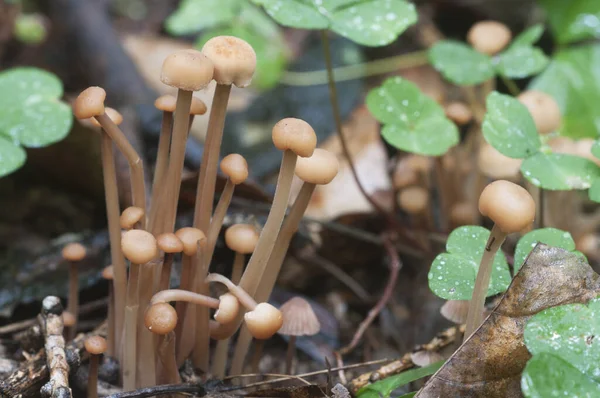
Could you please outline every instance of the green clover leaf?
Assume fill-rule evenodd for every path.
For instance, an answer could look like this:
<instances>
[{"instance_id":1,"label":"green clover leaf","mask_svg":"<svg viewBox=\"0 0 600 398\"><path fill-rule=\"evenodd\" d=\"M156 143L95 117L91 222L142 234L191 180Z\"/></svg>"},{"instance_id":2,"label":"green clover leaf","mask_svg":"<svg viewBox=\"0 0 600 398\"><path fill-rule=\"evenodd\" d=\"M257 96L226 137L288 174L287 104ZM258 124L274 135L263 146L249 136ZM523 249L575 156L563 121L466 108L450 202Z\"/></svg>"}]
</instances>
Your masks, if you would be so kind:
<instances>
[{"instance_id":1,"label":"green clover leaf","mask_svg":"<svg viewBox=\"0 0 600 398\"><path fill-rule=\"evenodd\" d=\"M521 171L524 177L530 182L536 186L549 190L584 190L590 188L595 180L600 177L600 169L593 161L573 155L554 153L546 153L540 152L524 160L521 166Z\"/></svg>"},{"instance_id":2,"label":"green clover leaf","mask_svg":"<svg viewBox=\"0 0 600 398\"><path fill-rule=\"evenodd\" d=\"M516 273L520 268L529 254L537 244L539 242L543 243L550 246L557 247L570 251L575 251L575 243L570 233L556 228L544 228L531 231L521 237L515 249L514 262L514 272Z\"/></svg>"},{"instance_id":3,"label":"green clover leaf","mask_svg":"<svg viewBox=\"0 0 600 398\"><path fill-rule=\"evenodd\" d=\"M436 70L438 70L446 79L455 84L459 85L468 86L482 83L495 76L495 72L491 57L478 52L466 44L461 42L450 40L442 40L433 45L428 53L430 61Z\"/></svg>"}]
</instances>

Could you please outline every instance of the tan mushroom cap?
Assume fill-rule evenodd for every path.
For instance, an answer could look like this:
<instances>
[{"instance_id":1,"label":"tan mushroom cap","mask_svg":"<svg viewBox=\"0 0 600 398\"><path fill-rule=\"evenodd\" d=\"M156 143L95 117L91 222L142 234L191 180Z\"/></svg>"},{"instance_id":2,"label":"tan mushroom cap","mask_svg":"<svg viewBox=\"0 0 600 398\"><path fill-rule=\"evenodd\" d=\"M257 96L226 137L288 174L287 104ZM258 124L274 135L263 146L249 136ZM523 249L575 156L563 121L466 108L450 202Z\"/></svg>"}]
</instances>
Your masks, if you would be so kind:
<instances>
[{"instance_id":1,"label":"tan mushroom cap","mask_svg":"<svg viewBox=\"0 0 600 398\"><path fill-rule=\"evenodd\" d=\"M155 100L154 105L158 110L165 112L171 112L171 113L175 112L176 105L176 101L177 101L175 96L168 94L159 97Z\"/></svg>"},{"instance_id":2,"label":"tan mushroom cap","mask_svg":"<svg viewBox=\"0 0 600 398\"><path fill-rule=\"evenodd\" d=\"M253 311L247 312L244 316L245 323L251 335L255 338L261 340L266 340L273 336L281 327L283 323L283 317L280 310L267 303L259 303Z\"/></svg>"},{"instance_id":3,"label":"tan mushroom cap","mask_svg":"<svg viewBox=\"0 0 600 398\"><path fill-rule=\"evenodd\" d=\"M504 180L497 180L486 186L480 196L479 201L479 210L482 215L488 217L499 227L501 231L507 234L518 232L528 227L534 221L536 210L535 203L529 192L520 186L511 182Z\"/></svg>"},{"instance_id":4,"label":"tan mushroom cap","mask_svg":"<svg viewBox=\"0 0 600 398\"><path fill-rule=\"evenodd\" d=\"M454 323L458 324L462 324L466 322L469 306L469 300L449 300L444 303L440 310L441 315L446 319Z\"/></svg>"},{"instance_id":5,"label":"tan mushroom cap","mask_svg":"<svg viewBox=\"0 0 600 398\"><path fill-rule=\"evenodd\" d=\"M300 297L294 297L282 305L279 310L281 311L283 318L283 323L278 332L279 334L291 336L312 336L320 332L320 323L315 314L310 304L304 299Z\"/></svg>"},{"instance_id":6,"label":"tan mushroom cap","mask_svg":"<svg viewBox=\"0 0 600 398\"><path fill-rule=\"evenodd\" d=\"M194 97L192 97L192 99L190 111L190 115L202 115L206 113L207 109L206 105L203 101L198 98Z\"/></svg>"},{"instance_id":7,"label":"tan mushroom cap","mask_svg":"<svg viewBox=\"0 0 600 398\"><path fill-rule=\"evenodd\" d=\"M272 130L272 139L276 148L283 151L290 150L300 157L311 157L317 145L317 138L313 129L308 123L303 120L295 118L285 118L276 123Z\"/></svg>"},{"instance_id":8,"label":"tan mushroom cap","mask_svg":"<svg viewBox=\"0 0 600 398\"><path fill-rule=\"evenodd\" d=\"M540 134L547 134L555 131L559 129L561 124L561 112L558 104L553 97L541 91L530 90L522 93L518 96L518 100L527 107L533 119L537 129Z\"/></svg>"},{"instance_id":9,"label":"tan mushroom cap","mask_svg":"<svg viewBox=\"0 0 600 398\"><path fill-rule=\"evenodd\" d=\"M109 107L105 107L105 113L116 125L120 125L123 121L123 117L122 116L118 111L114 109ZM101 124L95 119L97 118L92 117L92 118L88 120L92 123L91 124L97 127L101 127Z\"/></svg>"},{"instance_id":10,"label":"tan mushroom cap","mask_svg":"<svg viewBox=\"0 0 600 398\"><path fill-rule=\"evenodd\" d=\"M162 251L166 253L179 253L183 251L184 247L183 243L178 236L173 233L163 233L156 238L157 240L158 248Z\"/></svg>"},{"instance_id":11,"label":"tan mushroom cap","mask_svg":"<svg viewBox=\"0 0 600 398\"><path fill-rule=\"evenodd\" d=\"M416 186L406 188L399 192L397 196L397 200L399 207L408 213L413 215L420 214L426 210L429 205L429 194L426 188Z\"/></svg>"},{"instance_id":12,"label":"tan mushroom cap","mask_svg":"<svg viewBox=\"0 0 600 398\"><path fill-rule=\"evenodd\" d=\"M339 170L339 163L337 157L332 153L324 149L316 148L311 157L300 157L297 161L295 170L295 174L306 183L321 185L329 184L336 176Z\"/></svg>"},{"instance_id":13,"label":"tan mushroom cap","mask_svg":"<svg viewBox=\"0 0 600 398\"><path fill-rule=\"evenodd\" d=\"M62 315L64 327L70 327L74 326L76 321L75 317L71 312L67 311L63 311Z\"/></svg>"},{"instance_id":14,"label":"tan mushroom cap","mask_svg":"<svg viewBox=\"0 0 600 398\"><path fill-rule=\"evenodd\" d=\"M214 315L214 319L221 324L226 324L231 322L237 318L239 311L240 304L238 300L233 294L229 293L225 293L219 297L219 307Z\"/></svg>"},{"instance_id":15,"label":"tan mushroom cap","mask_svg":"<svg viewBox=\"0 0 600 398\"><path fill-rule=\"evenodd\" d=\"M424 173L428 173L432 170L433 164L431 157L424 156L420 155L411 154L406 157L405 160L408 166L417 172Z\"/></svg>"},{"instance_id":16,"label":"tan mushroom cap","mask_svg":"<svg viewBox=\"0 0 600 398\"><path fill-rule=\"evenodd\" d=\"M247 161L244 157L238 154L229 154L223 158L220 164L221 171L227 176L234 185L237 185L242 183L247 179L249 174Z\"/></svg>"},{"instance_id":17,"label":"tan mushroom cap","mask_svg":"<svg viewBox=\"0 0 600 398\"><path fill-rule=\"evenodd\" d=\"M102 272L102 278L108 280L113 280L114 278L114 266L112 265L108 265L110 266L105 267Z\"/></svg>"},{"instance_id":18,"label":"tan mushroom cap","mask_svg":"<svg viewBox=\"0 0 600 398\"><path fill-rule=\"evenodd\" d=\"M178 320L176 311L169 303L157 303L150 306L145 313L144 320L145 326L152 332L160 335L164 335L169 333L175 329Z\"/></svg>"},{"instance_id":19,"label":"tan mushroom cap","mask_svg":"<svg viewBox=\"0 0 600 398\"><path fill-rule=\"evenodd\" d=\"M227 247L238 253L245 254L249 254L253 252L258 241L259 233L253 225L245 224L235 224L228 228L225 233L225 240Z\"/></svg>"},{"instance_id":20,"label":"tan mushroom cap","mask_svg":"<svg viewBox=\"0 0 600 398\"><path fill-rule=\"evenodd\" d=\"M197 91L203 89L212 81L214 69L213 64L204 54L199 51L191 49L187 49L177 51L169 55L163 62L160 79L165 84L186 91Z\"/></svg>"},{"instance_id":21,"label":"tan mushroom cap","mask_svg":"<svg viewBox=\"0 0 600 398\"><path fill-rule=\"evenodd\" d=\"M396 166L392 177L392 181L394 189L399 190L418 183L418 177L417 173L409 164L406 159L402 159L398 161Z\"/></svg>"},{"instance_id":22,"label":"tan mushroom cap","mask_svg":"<svg viewBox=\"0 0 600 398\"><path fill-rule=\"evenodd\" d=\"M467 33L467 41L472 45L475 50L488 55L492 55L496 54L505 48L510 43L512 36L510 29L502 23L495 21L482 21L473 25Z\"/></svg>"},{"instance_id":23,"label":"tan mushroom cap","mask_svg":"<svg viewBox=\"0 0 600 398\"><path fill-rule=\"evenodd\" d=\"M158 256L158 249L156 240L152 234L143 230L130 230L122 234L121 248L124 255L132 264L144 264Z\"/></svg>"},{"instance_id":24,"label":"tan mushroom cap","mask_svg":"<svg viewBox=\"0 0 600 398\"><path fill-rule=\"evenodd\" d=\"M85 348L90 354L95 355L100 355L104 353L107 349L107 344L106 339L101 336L92 336L86 339L84 343Z\"/></svg>"},{"instance_id":25,"label":"tan mushroom cap","mask_svg":"<svg viewBox=\"0 0 600 398\"><path fill-rule=\"evenodd\" d=\"M80 261L84 259L86 255L86 248L82 244L74 242L76 243L70 243L65 246L62 250L62 257L67 261L75 262Z\"/></svg>"},{"instance_id":26,"label":"tan mushroom cap","mask_svg":"<svg viewBox=\"0 0 600 398\"><path fill-rule=\"evenodd\" d=\"M176 236L180 239L183 244L183 251L185 255L190 256L195 255L198 249L198 242L206 239L205 234L200 230L196 228L190 227L184 227L175 232Z\"/></svg>"},{"instance_id":27,"label":"tan mushroom cap","mask_svg":"<svg viewBox=\"0 0 600 398\"><path fill-rule=\"evenodd\" d=\"M145 213L143 209L135 206L130 206L123 211L120 217L120 227L127 230L132 229L136 223L140 222L144 217Z\"/></svg>"},{"instance_id":28,"label":"tan mushroom cap","mask_svg":"<svg viewBox=\"0 0 600 398\"><path fill-rule=\"evenodd\" d=\"M81 92L73 104L73 113L77 119L88 119L98 115L102 115L105 111L104 103L106 97L106 93L104 89L96 86L92 86Z\"/></svg>"},{"instance_id":29,"label":"tan mushroom cap","mask_svg":"<svg viewBox=\"0 0 600 398\"><path fill-rule=\"evenodd\" d=\"M482 143L478 155L478 166L481 173L490 178L495 179L505 179L512 178L519 175L522 159L516 159L510 158L497 151L494 147L487 143Z\"/></svg>"},{"instance_id":30,"label":"tan mushroom cap","mask_svg":"<svg viewBox=\"0 0 600 398\"><path fill-rule=\"evenodd\" d=\"M445 113L448 118L460 126L465 125L471 121L473 117L473 114L469 106L462 102L455 101L448 103L445 107Z\"/></svg>"},{"instance_id":31,"label":"tan mushroom cap","mask_svg":"<svg viewBox=\"0 0 600 398\"><path fill-rule=\"evenodd\" d=\"M214 79L218 84L225 85L234 85L241 88L246 87L251 83L256 67L256 54L252 46L245 41L236 37L230 36L217 36L207 41L202 49L202 53L214 63Z\"/></svg>"}]
</instances>

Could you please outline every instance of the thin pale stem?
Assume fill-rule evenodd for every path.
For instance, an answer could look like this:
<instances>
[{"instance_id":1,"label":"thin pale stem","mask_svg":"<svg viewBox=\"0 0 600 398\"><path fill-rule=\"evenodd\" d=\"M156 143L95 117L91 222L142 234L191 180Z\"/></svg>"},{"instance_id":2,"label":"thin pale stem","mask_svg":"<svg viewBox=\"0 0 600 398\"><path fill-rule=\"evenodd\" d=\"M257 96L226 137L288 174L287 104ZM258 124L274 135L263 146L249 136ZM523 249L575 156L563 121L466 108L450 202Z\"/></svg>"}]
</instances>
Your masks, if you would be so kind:
<instances>
[{"instance_id":1,"label":"thin pale stem","mask_svg":"<svg viewBox=\"0 0 600 398\"><path fill-rule=\"evenodd\" d=\"M171 136L171 132L173 121L173 114L170 112L163 112L163 116L160 135L153 181L150 211L149 222L149 230L156 234L157 231L156 221L161 203L161 198L164 191L165 176L168 168L169 154Z\"/></svg>"},{"instance_id":2,"label":"thin pale stem","mask_svg":"<svg viewBox=\"0 0 600 398\"><path fill-rule=\"evenodd\" d=\"M140 265L135 264L131 264L129 272L129 278L127 288L127 295L125 309L125 314L124 337L122 341L122 355L121 362L123 365L123 385L125 389L137 388L136 376L137 346L138 308L139 310L138 295L138 285L140 269Z\"/></svg>"},{"instance_id":3,"label":"thin pale stem","mask_svg":"<svg viewBox=\"0 0 600 398\"><path fill-rule=\"evenodd\" d=\"M179 321L175 330L177 351L177 362L180 366L186 358L189 352L184 353L186 350L182 340L183 332L186 328L189 333L194 333L195 323L195 312L191 311L187 312L187 302L183 301L177 301L175 307ZM184 254L182 257L182 269L180 279L180 284L179 289L191 292L192 282L192 257Z\"/></svg>"},{"instance_id":4,"label":"thin pale stem","mask_svg":"<svg viewBox=\"0 0 600 398\"><path fill-rule=\"evenodd\" d=\"M214 94L208 126L202 161L200 168L195 206L194 219L193 226L203 231L207 231L210 223L213 203L220 150L222 140L224 124L227 110L227 105L231 89L231 85L223 85L217 84Z\"/></svg>"},{"instance_id":5,"label":"thin pale stem","mask_svg":"<svg viewBox=\"0 0 600 398\"><path fill-rule=\"evenodd\" d=\"M115 329L114 334L114 343L117 353L120 353L121 347L120 342L124 324L124 315L125 299L127 287L127 278L125 260L121 248L120 213L116 171L113 150L113 146L111 138L103 130L102 134L101 151L105 196L108 225L110 245L111 259L114 271L113 281Z\"/></svg>"},{"instance_id":6,"label":"thin pale stem","mask_svg":"<svg viewBox=\"0 0 600 398\"><path fill-rule=\"evenodd\" d=\"M105 131L110 137L118 148L123 154L127 160L130 167L131 178L130 178L132 193L132 204L146 211L146 197L143 162L137 152L120 129L106 113L95 117ZM141 228L145 228L145 217L140 221Z\"/></svg>"},{"instance_id":7,"label":"thin pale stem","mask_svg":"<svg viewBox=\"0 0 600 398\"><path fill-rule=\"evenodd\" d=\"M147 347L155 347L155 336L151 331L144 327L138 327L137 332L137 345L138 343L137 353L138 357L137 362L137 368L138 385L142 387L148 387L156 384L156 367L155 350ZM145 310L149 304L153 294L154 278L154 268L158 265L157 260L153 260L145 264L138 266L141 268L139 281L138 292L139 296L138 301L139 308L143 309L138 314L138 324L143 326Z\"/></svg>"},{"instance_id":8,"label":"thin pale stem","mask_svg":"<svg viewBox=\"0 0 600 398\"><path fill-rule=\"evenodd\" d=\"M90 355L89 366L88 380L87 391L87 398L98 398L97 389L98 378L99 356L94 354Z\"/></svg>"},{"instance_id":9,"label":"thin pale stem","mask_svg":"<svg viewBox=\"0 0 600 398\"><path fill-rule=\"evenodd\" d=\"M434 161L434 170L437 181L437 189L439 204L439 210L440 231L448 231L448 223L447 219L449 214L449 202L447 182L442 160L442 157L436 157Z\"/></svg>"},{"instance_id":10,"label":"thin pale stem","mask_svg":"<svg viewBox=\"0 0 600 398\"><path fill-rule=\"evenodd\" d=\"M542 187L538 187L539 199L539 204L537 207L539 208L538 227L539 228L544 228L545 226L545 191Z\"/></svg>"},{"instance_id":11,"label":"thin pale stem","mask_svg":"<svg viewBox=\"0 0 600 398\"><path fill-rule=\"evenodd\" d=\"M287 348L286 358L285 373L291 375L292 373L293 360L294 360L296 348L296 336L290 336L288 344L288 350Z\"/></svg>"},{"instance_id":12,"label":"thin pale stem","mask_svg":"<svg viewBox=\"0 0 600 398\"><path fill-rule=\"evenodd\" d=\"M212 297L181 289L167 289L169 290L164 290L157 293L152 297L151 304L174 302L185 302L203 306L214 309L218 309L219 305L219 300Z\"/></svg>"},{"instance_id":13,"label":"thin pale stem","mask_svg":"<svg viewBox=\"0 0 600 398\"><path fill-rule=\"evenodd\" d=\"M163 263L161 270L161 274L158 291L161 291L169 289L170 285L171 273L174 256L174 253L165 253Z\"/></svg>"},{"instance_id":14,"label":"thin pale stem","mask_svg":"<svg viewBox=\"0 0 600 398\"><path fill-rule=\"evenodd\" d=\"M195 368L207 373L209 372L210 348L210 333L209 329L210 313L208 308L204 306L196 306L195 311L196 311L195 318L196 323L195 328L195 333L187 337L193 344L192 362ZM208 249L199 251L197 262L199 266L196 270L195 292L209 296L210 292L208 283L203 280L208 272L208 261L204 259L208 254Z\"/></svg>"},{"instance_id":15,"label":"thin pale stem","mask_svg":"<svg viewBox=\"0 0 600 398\"><path fill-rule=\"evenodd\" d=\"M178 92L172 132L169 160L166 183L169 187L163 187L163 189L169 189L165 193L163 202L161 199L161 207L163 204L165 213L164 224L158 220L157 223L163 226L162 232L173 232L177 211L177 207L181 183L181 177L184 164L185 154L185 149L188 135L189 119L189 115L192 98L192 92L179 89Z\"/></svg>"},{"instance_id":16,"label":"thin pale stem","mask_svg":"<svg viewBox=\"0 0 600 398\"><path fill-rule=\"evenodd\" d=\"M251 311L254 310L257 304L255 300L243 289L237 285L221 274L211 273L206 278L206 282L217 282L223 284L228 288L229 292L235 296L238 300L246 309Z\"/></svg>"},{"instance_id":17,"label":"thin pale stem","mask_svg":"<svg viewBox=\"0 0 600 398\"><path fill-rule=\"evenodd\" d=\"M263 350L265 342L265 340L256 340L254 344L253 356L252 357L251 368L253 373L259 373L260 371L260 361L262 357Z\"/></svg>"},{"instance_id":18,"label":"thin pale stem","mask_svg":"<svg viewBox=\"0 0 600 398\"><path fill-rule=\"evenodd\" d=\"M67 340L72 340L75 336L77 328L78 321L79 307L79 295L78 272L78 262L69 262L69 298L67 310L73 315L75 321L73 325L69 328L68 333Z\"/></svg>"},{"instance_id":19,"label":"thin pale stem","mask_svg":"<svg viewBox=\"0 0 600 398\"><path fill-rule=\"evenodd\" d=\"M232 271L231 280L234 283L239 283L240 280L244 270L245 260L245 255L241 253L236 252L235 254Z\"/></svg>"},{"instance_id":20,"label":"thin pale stem","mask_svg":"<svg viewBox=\"0 0 600 398\"><path fill-rule=\"evenodd\" d=\"M219 340L214 351L213 364L212 362L211 372L217 379L221 379L225 376L225 372L228 355L230 338L228 338L223 340Z\"/></svg>"},{"instance_id":21,"label":"thin pale stem","mask_svg":"<svg viewBox=\"0 0 600 398\"><path fill-rule=\"evenodd\" d=\"M115 308L113 287L112 284L109 284L108 302L107 319L107 350L106 352L109 357L114 357L116 352L115 325Z\"/></svg>"},{"instance_id":22,"label":"thin pale stem","mask_svg":"<svg viewBox=\"0 0 600 398\"><path fill-rule=\"evenodd\" d=\"M181 379L175 359L175 336L173 331L169 333L158 337L157 374L157 382L159 385L166 384L172 384L181 383Z\"/></svg>"},{"instance_id":23,"label":"thin pale stem","mask_svg":"<svg viewBox=\"0 0 600 398\"><path fill-rule=\"evenodd\" d=\"M493 261L495 255L506 238L506 234L501 231L495 224L491 232L488 240L481 260L476 279L473 292L468 311L464 340L465 342L481 324L483 320L483 312L492 271Z\"/></svg>"}]
</instances>

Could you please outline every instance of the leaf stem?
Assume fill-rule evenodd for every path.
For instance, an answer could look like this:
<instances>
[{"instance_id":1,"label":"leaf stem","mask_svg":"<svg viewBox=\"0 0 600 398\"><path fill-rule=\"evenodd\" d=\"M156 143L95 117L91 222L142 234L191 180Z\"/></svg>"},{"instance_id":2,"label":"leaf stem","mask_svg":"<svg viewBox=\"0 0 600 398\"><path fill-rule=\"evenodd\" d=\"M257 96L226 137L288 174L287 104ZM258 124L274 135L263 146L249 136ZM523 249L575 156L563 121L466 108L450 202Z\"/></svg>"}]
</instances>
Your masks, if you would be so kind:
<instances>
[{"instance_id":1,"label":"leaf stem","mask_svg":"<svg viewBox=\"0 0 600 398\"><path fill-rule=\"evenodd\" d=\"M517 97L520 93L521 91L517 84L511 79L504 76L500 75L500 77L502 81L505 85L512 96Z\"/></svg>"}]
</instances>

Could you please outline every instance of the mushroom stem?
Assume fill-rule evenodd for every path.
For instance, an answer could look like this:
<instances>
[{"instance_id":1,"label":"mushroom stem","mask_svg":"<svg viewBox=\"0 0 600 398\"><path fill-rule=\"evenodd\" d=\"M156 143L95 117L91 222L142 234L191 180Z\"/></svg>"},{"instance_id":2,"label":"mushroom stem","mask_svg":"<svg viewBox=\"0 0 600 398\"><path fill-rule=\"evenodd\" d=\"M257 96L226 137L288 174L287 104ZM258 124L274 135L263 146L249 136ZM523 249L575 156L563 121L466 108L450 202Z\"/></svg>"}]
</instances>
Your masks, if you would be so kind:
<instances>
[{"instance_id":1,"label":"mushroom stem","mask_svg":"<svg viewBox=\"0 0 600 398\"><path fill-rule=\"evenodd\" d=\"M161 291L169 289L170 285L171 271L174 257L174 253L165 253L163 263L161 270L161 275L158 290Z\"/></svg>"},{"instance_id":2,"label":"mushroom stem","mask_svg":"<svg viewBox=\"0 0 600 398\"><path fill-rule=\"evenodd\" d=\"M187 336L190 332L193 336L195 325L195 312L191 311L188 312L187 301L177 301L175 307L179 321L175 330L177 350L177 363L181 365L189 353L186 349L189 343L185 344L183 341L184 330L188 330ZM180 278L180 284L179 289L192 292L191 290L192 284L192 257L187 255L183 254L182 259L182 270ZM188 318L187 322L184 320Z\"/></svg>"},{"instance_id":3,"label":"mushroom stem","mask_svg":"<svg viewBox=\"0 0 600 398\"><path fill-rule=\"evenodd\" d=\"M136 388L136 371L137 349L137 334L138 312L139 305L138 302L138 293L139 265L132 264L130 267L129 281L127 287L127 296L125 308L125 317L124 334L121 351L122 353L121 361L123 368L123 388L126 390L131 390Z\"/></svg>"},{"instance_id":4,"label":"mushroom stem","mask_svg":"<svg viewBox=\"0 0 600 398\"><path fill-rule=\"evenodd\" d=\"M121 130L106 113L94 117L101 125L104 130L124 155L129 163L131 175L132 201L133 206L139 207L145 211L146 207L146 198L143 163L137 152L127 139ZM145 228L145 217L140 222L141 228Z\"/></svg>"},{"instance_id":5,"label":"mushroom stem","mask_svg":"<svg viewBox=\"0 0 600 398\"><path fill-rule=\"evenodd\" d=\"M168 384L177 384L181 383L181 379L175 359L175 336L174 332L170 332L165 335L159 335L158 340L158 345L157 382L159 385Z\"/></svg>"},{"instance_id":6,"label":"mushroom stem","mask_svg":"<svg viewBox=\"0 0 600 398\"><path fill-rule=\"evenodd\" d=\"M162 232L173 232L181 183L181 176L184 163L185 153L185 148L188 135L189 117L193 91L178 89L177 101L174 115L173 130L171 140L170 152L166 183L171 185L168 189L164 186L165 192L165 200L160 204L165 206L165 222L162 226Z\"/></svg>"},{"instance_id":7,"label":"mushroom stem","mask_svg":"<svg viewBox=\"0 0 600 398\"><path fill-rule=\"evenodd\" d=\"M542 187L538 187L538 204L537 208L539 209L538 228L541 228L540 229L545 227L545 191Z\"/></svg>"},{"instance_id":8,"label":"mushroom stem","mask_svg":"<svg viewBox=\"0 0 600 398\"><path fill-rule=\"evenodd\" d=\"M286 354L286 358L285 373L288 374L292 374L292 367L295 354L296 346L296 340L297 336L292 335L289 339L287 352Z\"/></svg>"},{"instance_id":9,"label":"mushroom stem","mask_svg":"<svg viewBox=\"0 0 600 398\"><path fill-rule=\"evenodd\" d=\"M211 273L206 277L205 282L217 282L223 284L228 288L229 292L235 296L238 300L246 309L251 311L255 309L257 305L256 301L242 288L234 283L223 275L216 273Z\"/></svg>"},{"instance_id":10,"label":"mushroom stem","mask_svg":"<svg viewBox=\"0 0 600 398\"><path fill-rule=\"evenodd\" d=\"M239 283L240 280L244 270L245 260L245 255L242 253L236 252L235 254L232 271L231 281L234 283Z\"/></svg>"},{"instance_id":11,"label":"mushroom stem","mask_svg":"<svg viewBox=\"0 0 600 398\"><path fill-rule=\"evenodd\" d=\"M155 347L155 341L154 334L146 328L142 327L137 327L137 342L138 346L137 351L137 375L139 387L148 387L156 385L155 350L146 347ZM142 311L138 311L138 320L139 324L143 324L144 316L144 310L148 305L153 294L154 278L154 269L157 264L156 259L139 266L141 268L139 281L138 292L139 296L138 300L138 308L142 308Z\"/></svg>"},{"instance_id":12,"label":"mushroom stem","mask_svg":"<svg viewBox=\"0 0 600 398\"><path fill-rule=\"evenodd\" d=\"M114 269L113 285L114 301L114 335L108 337L114 339L113 343L117 353L121 353L121 335L123 331L125 299L127 286L127 280L125 260L121 248L120 214L116 172L113 151L112 141L106 132L102 131L101 151L106 207L110 245L111 259Z\"/></svg>"},{"instance_id":13,"label":"mushroom stem","mask_svg":"<svg viewBox=\"0 0 600 398\"><path fill-rule=\"evenodd\" d=\"M164 190L165 176L168 167L171 132L173 121L173 116L172 112L164 111L162 121L155 169L153 181L149 221L149 230L156 234L162 227L156 225L158 214L161 207L161 201L162 193Z\"/></svg>"},{"instance_id":14,"label":"mushroom stem","mask_svg":"<svg viewBox=\"0 0 600 398\"><path fill-rule=\"evenodd\" d=\"M203 306L214 309L218 309L219 305L219 300L212 297L181 289L169 289L158 292L151 298L151 305L159 303L167 303L173 301L177 301L186 302Z\"/></svg>"},{"instance_id":15,"label":"mushroom stem","mask_svg":"<svg viewBox=\"0 0 600 398\"><path fill-rule=\"evenodd\" d=\"M186 341L190 341L191 349L193 349L192 362L195 368L199 369L205 373L209 371L210 349L210 333L209 328L210 312L206 306L196 306L196 308L187 307L189 311L195 311L195 317L190 319L195 322L195 328L185 328L184 331L188 331ZM202 279L208 272L208 266L209 262L206 259L209 248L200 252L198 262L199 266L195 271L195 292L201 294L206 295L210 295L208 284ZM195 331L195 333L189 333L190 329ZM186 352L191 351L186 346ZM209 236L209 246L210 244L210 234Z\"/></svg>"},{"instance_id":16,"label":"mushroom stem","mask_svg":"<svg viewBox=\"0 0 600 398\"><path fill-rule=\"evenodd\" d=\"M200 168L195 206L194 219L193 226L207 232L210 224L215 188L218 164L224 124L231 87L231 85L216 84L207 131L204 154Z\"/></svg>"},{"instance_id":17,"label":"mushroom stem","mask_svg":"<svg viewBox=\"0 0 600 398\"><path fill-rule=\"evenodd\" d=\"M434 166L434 171L436 176L437 182L437 189L440 212L439 214L440 228L441 231L446 231L448 228L449 200L447 181L446 180L447 177L444 172L443 161L441 156L435 157Z\"/></svg>"},{"instance_id":18,"label":"mushroom stem","mask_svg":"<svg viewBox=\"0 0 600 398\"><path fill-rule=\"evenodd\" d=\"M230 338L226 338L226 339L218 341L214 353L213 362L211 372L217 379L222 379L225 375L226 364L228 355Z\"/></svg>"},{"instance_id":19,"label":"mushroom stem","mask_svg":"<svg viewBox=\"0 0 600 398\"><path fill-rule=\"evenodd\" d=\"M70 261L69 264L69 297L67 311L73 314L75 322L71 328L70 326L67 337L67 340L72 340L75 336L77 328L79 308L79 295L78 272L78 262Z\"/></svg>"},{"instance_id":20,"label":"mushroom stem","mask_svg":"<svg viewBox=\"0 0 600 398\"><path fill-rule=\"evenodd\" d=\"M251 368L252 373L254 373L258 374L260 371L260 359L261 359L264 346L265 340L256 340L254 344L254 345Z\"/></svg>"},{"instance_id":21,"label":"mushroom stem","mask_svg":"<svg viewBox=\"0 0 600 398\"><path fill-rule=\"evenodd\" d=\"M495 255L507 236L495 223L492 229L483 254L478 271L470 304L467 316L466 328L463 341L466 341L471 335L480 325L483 319L483 312L488 289L492 271L493 262Z\"/></svg>"},{"instance_id":22,"label":"mushroom stem","mask_svg":"<svg viewBox=\"0 0 600 398\"><path fill-rule=\"evenodd\" d=\"M109 302L108 300L107 321L107 355L110 357L114 357L116 352L115 335L115 308L113 287L110 283L108 288L109 292L108 294Z\"/></svg>"},{"instance_id":23,"label":"mushroom stem","mask_svg":"<svg viewBox=\"0 0 600 398\"><path fill-rule=\"evenodd\" d=\"M259 284L255 298L259 302L263 302L268 301L273 289L278 275L292 238L298 227L312 195L316 187L316 184L303 183L300 191L292 206L288 215L283 223L281 230L275 242L275 247L266 265L264 275ZM243 366L252 338L247 328L243 326L237 340L231 367L230 374L234 375L241 374Z\"/></svg>"},{"instance_id":24,"label":"mushroom stem","mask_svg":"<svg viewBox=\"0 0 600 398\"><path fill-rule=\"evenodd\" d=\"M89 368L87 390L87 398L98 398L97 390L98 376L99 359L99 355L90 354L89 363Z\"/></svg>"}]
</instances>

